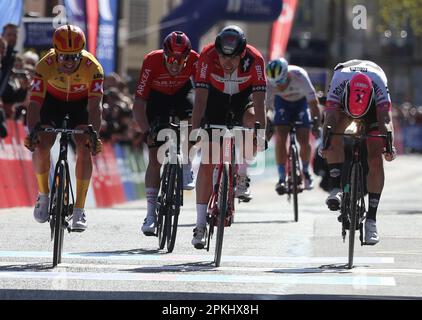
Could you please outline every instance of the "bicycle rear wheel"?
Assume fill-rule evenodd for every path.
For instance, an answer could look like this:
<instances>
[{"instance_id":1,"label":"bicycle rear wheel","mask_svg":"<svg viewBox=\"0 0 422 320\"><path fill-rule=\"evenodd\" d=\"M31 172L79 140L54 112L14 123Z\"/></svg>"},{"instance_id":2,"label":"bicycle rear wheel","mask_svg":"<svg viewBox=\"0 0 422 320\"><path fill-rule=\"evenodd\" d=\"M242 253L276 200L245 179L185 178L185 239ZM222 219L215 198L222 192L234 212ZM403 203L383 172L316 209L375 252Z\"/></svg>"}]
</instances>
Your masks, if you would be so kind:
<instances>
[{"instance_id":1,"label":"bicycle rear wheel","mask_svg":"<svg viewBox=\"0 0 422 320\"><path fill-rule=\"evenodd\" d=\"M171 165L170 173L169 186L168 190L170 195L168 199L172 200L168 203L169 209L167 213L168 222L166 228L167 226L167 251L172 252L174 248L177 232L178 223L178 219L180 211L181 198L182 188L182 168L179 161L177 165Z\"/></svg>"},{"instance_id":2,"label":"bicycle rear wheel","mask_svg":"<svg viewBox=\"0 0 422 320\"><path fill-rule=\"evenodd\" d=\"M350 216L349 239L349 246L348 267L350 270L353 266L354 250L354 246L356 229L357 221L359 217L359 211L358 213L359 208L358 204L361 197L362 191L360 187L362 180L362 173L358 163L352 163L351 173L350 196Z\"/></svg>"},{"instance_id":3,"label":"bicycle rear wheel","mask_svg":"<svg viewBox=\"0 0 422 320\"><path fill-rule=\"evenodd\" d=\"M293 202L294 218L295 222L298 222L298 177L297 172L298 168L297 163L298 165L298 154L297 149L295 145L291 145L293 146L290 146L290 173L291 177L290 181L292 182L292 189L291 191L293 195Z\"/></svg>"},{"instance_id":4,"label":"bicycle rear wheel","mask_svg":"<svg viewBox=\"0 0 422 320\"><path fill-rule=\"evenodd\" d=\"M166 223L167 211L168 209L166 205L167 192L168 180L169 165L165 163L163 170L161 179L160 194L157 201L157 207L156 211L157 215L157 229L159 249L163 249L166 243L167 234Z\"/></svg>"},{"instance_id":5,"label":"bicycle rear wheel","mask_svg":"<svg viewBox=\"0 0 422 320\"><path fill-rule=\"evenodd\" d=\"M223 166L222 171L217 203L218 211L218 215L217 232L215 253L214 262L216 267L220 266L222 250L224 233L225 223L228 207L228 195L229 189L228 191L229 179L229 164L225 163Z\"/></svg>"},{"instance_id":6,"label":"bicycle rear wheel","mask_svg":"<svg viewBox=\"0 0 422 320\"><path fill-rule=\"evenodd\" d=\"M53 261L53 267L57 266L57 264L61 263L63 245L64 231L63 226L64 213L63 215L64 206L66 179L66 166L63 160L58 165L54 179L54 193L51 199L55 199L55 206L53 206L54 211L52 214L54 221L53 225L54 229Z\"/></svg>"}]
</instances>

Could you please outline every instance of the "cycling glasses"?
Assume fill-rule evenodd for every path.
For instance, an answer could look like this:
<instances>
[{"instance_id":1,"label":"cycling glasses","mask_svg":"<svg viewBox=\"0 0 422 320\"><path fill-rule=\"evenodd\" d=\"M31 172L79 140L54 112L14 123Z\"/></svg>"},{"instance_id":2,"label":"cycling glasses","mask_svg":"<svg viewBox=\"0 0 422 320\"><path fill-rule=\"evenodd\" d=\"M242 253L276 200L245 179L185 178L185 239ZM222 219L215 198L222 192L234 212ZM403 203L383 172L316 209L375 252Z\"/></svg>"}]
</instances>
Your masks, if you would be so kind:
<instances>
[{"instance_id":1,"label":"cycling glasses","mask_svg":"<svg viewBox=\"0 0 422 320\"><path fill-rule=\"evenodd\" d=\"M58 56L58 60L61 62L67 61L71 61L75 62L81 59L82 58L82 54L81 53L75 54L65 54L59 53Z\"/></svg>"},{"instance_id":2,"label":"cycling glasses","mask_svg":"<svg viewBox=\"0 0 422 320\"><path fill-rule=\"evenodd\" d=\"M179 55L168 55L164 54L165 62L171 65L178 64L176 65L181 65L185 63L187 59L187 56Z\"/></svg>"}]
</instances>

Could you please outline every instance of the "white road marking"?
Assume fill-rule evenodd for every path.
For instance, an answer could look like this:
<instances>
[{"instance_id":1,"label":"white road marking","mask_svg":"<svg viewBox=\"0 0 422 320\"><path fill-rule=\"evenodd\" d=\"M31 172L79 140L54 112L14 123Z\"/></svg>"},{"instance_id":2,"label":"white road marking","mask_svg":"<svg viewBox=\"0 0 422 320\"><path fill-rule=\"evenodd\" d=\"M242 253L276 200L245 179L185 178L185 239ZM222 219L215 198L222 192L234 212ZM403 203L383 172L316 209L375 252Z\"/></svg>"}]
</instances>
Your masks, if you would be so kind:
<instances>
[{"instance_id":1,"label":"white road marking","mask_svg":"<svg viewBox=\"0 0 422 320\"><path fill-rule=\"evenodd\" d=\"M26 272L4 271L0 273L0 279L36 279L40 280L44 279L61 280L85 280L108 281L153 281L176 282L206 282L229 283L256 283L301 285L305 284L332 285L350 285L361 288L363 286L396 286L394 278L390 277L352 276L307 276L301 275L253 276L210 274L191 275L177 274L128 273L108 273L70 272Z\"/></svg>"},{"instance_id":2,"label":"white road marking","mask_svg":"<svg viewBox=\"0 0 422 320\"><path fill-rule=\"evenodd\" d=\"M103 260L118 261L118 260L127 261L174 261L197 262L212 262L214 257L211 255L199 255L161 254L144 254L130 253L122 254L102 252L86 253L63 253L61 258L66 259ZM267 256L230 256L222 255L221 262L235 262L270 263L315 264L338 264L347 263L349 257L289 257ZM52 252L25 251L0 251L0 258L52 258ZM354 264L390 264L394 263L394 257L354 257Z\"/></svg>"}]
</instances>

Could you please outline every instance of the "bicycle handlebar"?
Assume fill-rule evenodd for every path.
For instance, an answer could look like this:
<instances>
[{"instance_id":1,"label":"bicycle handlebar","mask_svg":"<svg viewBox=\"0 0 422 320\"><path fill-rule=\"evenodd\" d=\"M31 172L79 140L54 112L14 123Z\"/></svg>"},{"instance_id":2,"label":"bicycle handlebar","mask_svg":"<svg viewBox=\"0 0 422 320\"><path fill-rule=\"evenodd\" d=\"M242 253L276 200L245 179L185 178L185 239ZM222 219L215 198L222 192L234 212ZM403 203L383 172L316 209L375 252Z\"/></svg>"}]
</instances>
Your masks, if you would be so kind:
<instances>
[{"instance_id":1,"label":"bicycle handlebar","mask_svg":"<svg viewBox=\"0 0 422 320\"><path fill-rule=\"evenodd\" d=\"M350 133L334 133L332 132L332 128L331 126L327 126L327 130L323 140L323 150L325 150L329 148L331 144L331 138L333 135L346 136L352 137L353 139L357 140L361 140L365 139L369 137L382 138L386 141L386 151L384 152L391 154L393 153L392 136L392 132L387 130L387 134L366 134L362 135Z\"/></svg>"},{"instance_id":2,"label":"bicycle handlebar","mask_svg":"<svg viewBox=\"0 0 422 320\"><path fill-rule=\"evenodd\" d=\"M91 152L94 156L97 146L97 132L94 130L92 125L87 125L89 126L85 129L75 129L53 128L47 127L45 128L41 127L41 123L37 123L32 131L31 130L30 136L30 140L31 144L36 142L36 138L38 134L38 133L43 132L50 134L65 133L63 134L74 135L81 135L85 134L89 136L90 141L92 145L92 149Z\"/></svg>"}]
</instances>

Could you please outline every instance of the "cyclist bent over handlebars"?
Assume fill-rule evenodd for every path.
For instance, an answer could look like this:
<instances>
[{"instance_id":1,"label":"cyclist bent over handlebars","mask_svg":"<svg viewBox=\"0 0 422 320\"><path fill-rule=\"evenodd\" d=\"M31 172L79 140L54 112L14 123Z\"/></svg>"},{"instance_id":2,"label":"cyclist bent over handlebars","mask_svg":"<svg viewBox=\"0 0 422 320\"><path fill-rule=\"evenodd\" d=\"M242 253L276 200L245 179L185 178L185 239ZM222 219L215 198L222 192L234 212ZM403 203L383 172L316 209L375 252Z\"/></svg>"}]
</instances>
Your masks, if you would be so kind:
<instances>
[{"instance_id":1,"label":"cyclist bent over handlebars","mask_svg":"<svg viewBox=\"0 0 422 320\"><path fill-rule=\"evenodd\" d=\"M367 133L378 133L385 134L389 131L393 132L393 127L391 109L391 101L388 89L386 76L383 70L373 62L365 60L352 60L339 64L335 67L333 77L330 84L325 111L325 119L323 132L325 136L327 126L331 126L334 133L343 133L354 119L362 119L365 123ZM392 154L384 153L385 147L383 139L368 137L367 142L367 160L369 169L367 183L367 188L369 195L369 206L365 223L365 242L369 244L375 244L379 242L379 237L376 226L376 214L384 183L383 153L386 161L392 161L395 157L395 151L394 146ZM331 192L326 201L329 208L333 211L339 210L342 199L341 179L344 157L343 140L341 136L332 136L330 148L321 153L327 160L329 168Z\"/></svg>"},{"instance_id":2,"label":"cyclist bent over handlebars","mask_svg":"<svg viewBox=\"0 0 422 320\"><path fill-rule=\"evenodd\" d=\"M208 124L225 125L228 112L234 112L234 121L246 127L254 128L255 121L260 122L261 129L265 129L266 122L265 107L264 103L265 99L266 83L264 60L260 52L251 45L247 45L244 33L238 26L226 26L217 36L214 44L207 45L201 52L198 63L198 68L195 79L195 99L192 120L192 130L199 128L204 118ZM200 166L196 185L197 205L197 220L191 244L198 249L203 249L205 244L205 235L207 211L207 205L212 192L212 180L214 165L211 161L206 164L203 157ZM236 191L236 197L248 202L251 198L248 188L249 184L249 179L246 174L246 165L239 167ZM203 148L208 148L211 156L212 143L201 143L202 155L206 153Z\"/></svg>"}]
</instances>

